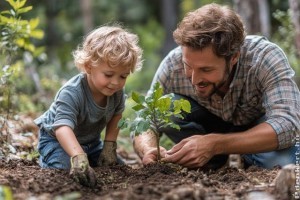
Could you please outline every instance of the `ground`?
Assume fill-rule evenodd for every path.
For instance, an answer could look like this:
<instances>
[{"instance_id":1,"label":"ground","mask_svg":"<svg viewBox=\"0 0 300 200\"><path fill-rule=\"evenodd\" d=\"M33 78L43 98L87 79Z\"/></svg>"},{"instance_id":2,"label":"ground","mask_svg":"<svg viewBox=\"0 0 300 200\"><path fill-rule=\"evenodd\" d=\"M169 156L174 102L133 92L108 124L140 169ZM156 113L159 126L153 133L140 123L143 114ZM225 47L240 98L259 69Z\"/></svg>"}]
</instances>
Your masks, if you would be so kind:
<instances>
[{"instance_id":1,"label":"ground","mask_svg":"<svg viewBox=\"0 0 300 200\"><path fill-rule=\"evenodd\" d=\"M96 187L92 189L80 185L69 178L68 171L61 170L41 169L35 161L17 160L10 160L0 159L0 184L8 186L11 188L14 199L19 200L34 198L39 199L57 199L61 198L70 199L103 199L138 200L163 199L167 200L178 199L209 199L213 200L222 199L244 199L250 195L255 195L266 194L260 192L266 192L269 194L274 194L274 189L272 182L277 173L278 169L271 170L267 170L255 167L251 167L245 170L241 170L225 167L215 171L188 170L177 167L164 164L159 164L136 168L129 165L109 167L101 167L95 168L98 183Z\"/></svg>"},{"instance_id":2,"label":"ground","mask_svg":"<svg viewBox=\"0 0 300 200\"><path fill-rule=\"evenodd\" d=\"M1 198L1 192L5 187L10 189L15 200L31 199L36 199L40 200L47 199L61 200L84 199L94 199L109 200L114 199L127 200L144 200L161 199L165 200L186 199L226 200L245 199L251 200L262 199L279 199L273 182L280 168L269 170L256 167L250 167L246 169L241 169L225 166L220 169L214 171L210 170L189 170L174 165L162 164L157 164L146 166L142 166L139 159L133 152L129 152L119 148L118 151L125 161L126 165L109 167L102 167L94 168L97 176L97 186L94 188L85 187L73 181L69 176L69 172L64 170L42 169L38 166L37 159L25 150L31 145L35 145L36 139L36 134L24 134L25 128L19 128L11 137L11 145L4 144L0 152L0 200ZM11 126L6 131L12 133ZM12 126L17 130L16 126ZM2 134L5 133L2 129Z\"/></svg>"}]
</instances>

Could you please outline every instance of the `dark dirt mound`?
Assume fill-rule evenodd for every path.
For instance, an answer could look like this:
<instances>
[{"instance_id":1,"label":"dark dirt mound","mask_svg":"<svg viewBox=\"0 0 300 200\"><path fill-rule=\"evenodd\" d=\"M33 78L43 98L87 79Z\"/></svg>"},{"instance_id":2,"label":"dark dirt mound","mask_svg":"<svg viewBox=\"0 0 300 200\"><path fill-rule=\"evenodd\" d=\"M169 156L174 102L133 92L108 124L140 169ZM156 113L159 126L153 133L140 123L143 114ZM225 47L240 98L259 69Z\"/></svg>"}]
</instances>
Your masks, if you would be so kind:
<instances>
[{"instance_id":1,"label":"dark dirt mound","mask_svg":"<svg viewBox=\"0 0 300 200\"><path fill-rule=\"evenodd\" d=\"M0 185L10 186L15 200L35 198L34 199L116 199L141 200L160 199L168 200L177 199L207 199L211 200L226 199L245 199L253 196L257 199L263 195L268 195L272 199L276 199L274 189L272 182L276 176L279 169L267 170L255 167L251 167L245 170L225 167L215 171L189 170L172 165L160 164L156 164L143 167L133 167L129 165L95 168L98 183L96 188L88 188L80 185L69 178L69 172L64 170L42 169L34 161L18 160L10 160L0 159Z\"/></svg>"}]
</instances>

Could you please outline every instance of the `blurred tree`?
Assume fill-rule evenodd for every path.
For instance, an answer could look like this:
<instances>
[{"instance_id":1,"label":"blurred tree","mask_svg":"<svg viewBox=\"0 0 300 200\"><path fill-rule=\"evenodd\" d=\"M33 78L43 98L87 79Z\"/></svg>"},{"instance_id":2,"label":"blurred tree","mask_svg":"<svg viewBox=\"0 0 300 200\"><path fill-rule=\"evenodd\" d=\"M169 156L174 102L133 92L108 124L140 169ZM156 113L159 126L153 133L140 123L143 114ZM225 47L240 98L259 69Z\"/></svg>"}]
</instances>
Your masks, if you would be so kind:
<instances>
[{"instance_id":1,"label":"blurred tree","mask_svg":"<svg viewBox=\"0 0 300 200\"><path fill-rule=\"evenodd\" d=\"M37 48L32 42L32 38L41 39L44 35L43 31L38 28L39 20L38 18L34 18L27 20L23 18L23 14L29 12L32 8L32 6L25 6L27 0L21 0L17 1L13 0L7 0L10 7L6 10L0 12L0 63L1 67L0 74L0 125L0 145L2 148L2 142L6 140L8 135L7 123L7 119L9 119L11 114L17 112L20 107L20 99L16 91L16 83L20 77L24 74L24 65L25 61L23 59L25 55L30 55L32 58L37 57L42 53L43 49L41 48Z\"/></svg>"},{"instance_id":2,"label":"blurred tree","mask_svg":"<svg viewBox=\"0 0 300 200\"><path fill-rule=\"evenodd\" d=\"M291 11L291 18L293 25L295 29L295 42L298 55L300 58L300 4L299 0L289 0L289 3Z\"/></svg>"},{"instance_id":3,"label":"blurred tree","mask_svg":"<svg viewBox=\"0 0 300 200\"><path fill-rule=\"evenodd\" d=\"M271 15L270 11L269 4L268 0L258 0L259 15L261 24L261 31L262 35L266 36L266 37L270 38L271 34L271 26L270 15Z\"/></svg>"},{"instance_id":4,"label":"blurred tree","mask_svg":"<svg viewBox=\"0 0 300 200\"><path fill-rule=\"evenodd\" d=\"M80 2L81 12L83 17L84 33L86 34L92 30L94 26L93 21L92 9L91 4L91 0L80 0Z\"/></svg>"},{"instance_id":5,"label":"blurred tree","mask_svg":"<svg viewBox=\"0 0 300 200\"><path fill-rule=\"evenodd\" d=\"M246 32L249 34L261 34L269 38L270 36L270 28L271 24L270 23L270 18L269 5L267 0L233 0L234 5L234 9L238 12L242 19L244 23L246 28Z\"/></svg>"},{"instance_id":6,"label":"blurred tree","mask_svg":"<svg viewBox=\"0 0 300 200\"><path fill-rule=\"evenodd\" d=\"M175 48L177 46L173 38L173 32L176 28L177 23L178 19L179 5L178 1L170 0L162 0L161 3L161 15L162 23L165 33L165 37L164 42L162 48L162 52L161 56L163 57L167 55L171 49Z\"/></svg>"}]
</instances>

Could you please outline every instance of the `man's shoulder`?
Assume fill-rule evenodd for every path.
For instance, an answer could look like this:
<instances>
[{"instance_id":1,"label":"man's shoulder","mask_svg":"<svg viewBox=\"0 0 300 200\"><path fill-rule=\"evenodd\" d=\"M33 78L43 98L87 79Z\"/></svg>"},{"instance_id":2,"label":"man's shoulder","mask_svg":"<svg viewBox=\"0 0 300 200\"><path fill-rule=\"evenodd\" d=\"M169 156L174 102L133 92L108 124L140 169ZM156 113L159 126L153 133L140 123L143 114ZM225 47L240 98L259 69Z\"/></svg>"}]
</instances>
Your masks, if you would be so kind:
<instances>
[{"instance_id":1,"label":"man's shoulder","mask_svg":"<svg viewBox=\"0 0 300 200\"><path fill-rule=\"evenodd\" d=\"M247 51L252 50L260 50L260 51L267 48L273 48L278 46L274 43L268 40L268 38L264 36L254 35L247 35L245 39L244 43L242 47L242 49L246 49Z\"/></svg>"},{"instance_id":2,"label":"man's shoulder","mask_svg":"<svg viewBox=\"0 0 300 200\"><path fill-rule=\"evenodd\" d=\"M166 55L165 60L181 60L182 56L182 50L180 46L177 47L173 49Z\"/></svg>"},{"instance_id":3,"label":"man's shoulder","mask_svg":"<svg viewBox=\"0 0 300 200\"><path fill-rule=\"evenodd\" d=\"M177 47L171 50L167 56L165 58L163 62L166 66L171 69L172 68L173 70L182 69L182 50L180 46Z\"/></svg>"},{"instance_id":4,"label":"man's shoulder","mask_svg":"<svg viewBox=\"0 0 300 200\"><path fill-rule=\"evenodd\" d=\"M262 36L252 35L248 35L245 39L243 46L241 48L241 59L247 62L257 62L257 59L263 59L261 58L268 59L272 59L274 55L278 55L278 57L281 57L282 53L282 51L280 47L274 43L268 40L266 37Z\"/></svg>"}]
</instances>

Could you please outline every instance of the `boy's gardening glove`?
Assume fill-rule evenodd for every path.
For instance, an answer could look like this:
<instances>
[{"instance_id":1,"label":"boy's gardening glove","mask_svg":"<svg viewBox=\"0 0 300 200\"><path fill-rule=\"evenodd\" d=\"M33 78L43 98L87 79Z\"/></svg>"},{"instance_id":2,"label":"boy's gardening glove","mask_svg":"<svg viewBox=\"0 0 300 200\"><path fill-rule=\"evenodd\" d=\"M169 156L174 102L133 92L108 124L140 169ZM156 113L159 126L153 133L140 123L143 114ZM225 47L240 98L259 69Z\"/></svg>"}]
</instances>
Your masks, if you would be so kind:
<instances>
[{"instance_id":1,"label":"boy's gardening glove","mask_svg":"<svg viewBox=\"0 0 300 200\"><path fill-rule=\"evenodd\" d=\"M104 166L115 165L117 164L117 155L116 151L117 147L117 143L114 141L104 141L104 145L98 161L98 165L100 166Z\"/></svg>"},{"instance_id":2,"label":"boy's gardening glove","mask_svg":"<svg viewBox=\"0 0 300 200\"><path fill-rule=\"evenodd\" d=\"M71 158L71 165L70 176L77 182L85 186L92 187L94 187L96 184L96 176L94 170L90 167L88 159L86 154L84 152L83 154L79 154L72 157Z\"/></svg>"}]
</instances>

